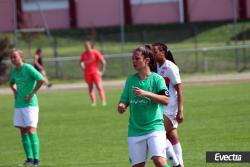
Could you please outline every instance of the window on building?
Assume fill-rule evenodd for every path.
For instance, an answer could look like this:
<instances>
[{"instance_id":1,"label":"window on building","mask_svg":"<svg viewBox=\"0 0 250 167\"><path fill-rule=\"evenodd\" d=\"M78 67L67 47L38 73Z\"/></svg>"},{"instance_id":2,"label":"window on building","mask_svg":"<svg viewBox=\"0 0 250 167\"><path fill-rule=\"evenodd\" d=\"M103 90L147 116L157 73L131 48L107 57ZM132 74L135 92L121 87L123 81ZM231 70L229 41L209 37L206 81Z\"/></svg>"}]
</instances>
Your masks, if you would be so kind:
<instances>
[{"instance_id":1,"label":"window on building","mask_svg":"<svg viewBox=\"0 0 250 167\"><path fill-rule=\"evenodd\" d=\"M178 2L181 0L131 0L131 4L133 5L137 5L150 4L164 3L173 2Z\"/></svg>"},{"instance_id":2,"label":"window on building","mask_svg":"<svg viewBox=\"0 0 250 167\"><path fill-rule=\"evenodd\" d=\"M47 10L64 9L68 9L69 7L69 5L68 0L22 0L22 7L24 11L35 11L39 10L39 6L42 10Z\"/></svg>"}]
</instances>

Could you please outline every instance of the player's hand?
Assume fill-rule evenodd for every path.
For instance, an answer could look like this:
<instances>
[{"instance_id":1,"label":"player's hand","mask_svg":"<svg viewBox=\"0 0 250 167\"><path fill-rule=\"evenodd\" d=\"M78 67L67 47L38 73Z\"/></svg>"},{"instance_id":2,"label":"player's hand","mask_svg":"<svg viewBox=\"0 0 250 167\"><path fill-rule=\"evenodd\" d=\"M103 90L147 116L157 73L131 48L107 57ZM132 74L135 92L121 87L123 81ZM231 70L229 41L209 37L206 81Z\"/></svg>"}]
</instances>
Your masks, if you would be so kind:
<instances>
[{"instance_id":1,"label":"player's hand","mask_svg":"<svg viewBox=\"0 0 250 167\"><path fill-rule=\"evenodd\" d=\"M180 112L179 110L176 116L176 120L179 124L180 123L184 121L184 115L182 109Z\"/></svg>"},{"instance_id":2,"label":"player's hand","mask_svg":"<svg viewBox=\"0 0 250 167\"><path fill-rule=\"evenodd\" d=\"M123 103L119 103L118 106L118 112L122 114L123 113L126 111L126 105Z\"/></svg>"},{"instance_id":3,"label":"player's hand","mask_svg":"<svg viewBox=\"0 0 250 167\"><path fill-rule=\"evenodd\" d=\"M99 75L102 76L104 75L104 72L102 71L98 71Z\"/></svg>"},{"instance_id":4,"label":"player's hand","mask_svg":"<svg viewBox=\"0 0 250 167\"><path fill-rule=\"evenodd\" d=\"M134 93L138 96L146 96L148 92L141 89L137 87L133 87Z\"/></svg>"},{"instance_id":5,"label":"player's hand","mask_svg":"<svg viewBox=\"0 0 250 167\"><path fill-rule=\"evenodd\" d=\"M25 100L26 102L30 102L30 101L33 96L33 94L32 94L25 96Z\"/></svg>"}]
</instances>

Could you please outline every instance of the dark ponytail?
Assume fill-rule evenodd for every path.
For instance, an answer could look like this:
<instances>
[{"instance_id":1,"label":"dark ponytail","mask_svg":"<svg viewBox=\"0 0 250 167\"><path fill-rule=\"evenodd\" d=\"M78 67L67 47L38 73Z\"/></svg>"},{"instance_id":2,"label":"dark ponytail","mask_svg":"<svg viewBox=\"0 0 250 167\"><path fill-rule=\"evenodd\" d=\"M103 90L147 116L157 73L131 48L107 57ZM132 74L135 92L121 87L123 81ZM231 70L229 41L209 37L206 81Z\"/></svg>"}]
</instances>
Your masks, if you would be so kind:
<instances>
[{"instance_id":1,"label":"dark ponytail","mask_svg":"<svg viewBox=\"0 0 250 167\"><path fill-rule=\"evenodd\" d=\"M164 51L165 58L170 61L174 63L175 64L177 63L175 61L172 53L165 44L161 43L154 43L153 46L158 46L160 50L160 51Z\"/></svg>"}]
</instances>

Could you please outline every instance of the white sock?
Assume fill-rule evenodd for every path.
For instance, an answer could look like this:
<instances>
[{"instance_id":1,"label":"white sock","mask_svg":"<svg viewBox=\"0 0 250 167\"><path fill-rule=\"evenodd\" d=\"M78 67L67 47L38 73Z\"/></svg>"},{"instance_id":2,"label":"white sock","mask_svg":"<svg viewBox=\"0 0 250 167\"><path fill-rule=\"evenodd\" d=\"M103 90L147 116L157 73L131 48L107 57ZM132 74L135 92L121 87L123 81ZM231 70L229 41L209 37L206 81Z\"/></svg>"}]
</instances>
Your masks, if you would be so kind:
<instances>
[{"instance_id":1,"label":"white sock","mask_svg":"<svg viewBox=\"0 0 250 167\"><path fill-rule=\"evenodd\" d=\"M179 142L177 144L173 145L173 148L176 155L181 165L184 166L182 154L182 150L181 145Z\"/></svg>"},{"instance_id":2,"label":"white sock","mask_svg":"<svg viewBox=\"0 0 250 167\"><path fill-rule=\"evenodd\" d=\"M166 143L167 142L166 154L168 159L173 165L174 166L176 166L180 164L180 163L175 153L172 145L168 139L167 139Z\"/></svg>"}]
</instances>

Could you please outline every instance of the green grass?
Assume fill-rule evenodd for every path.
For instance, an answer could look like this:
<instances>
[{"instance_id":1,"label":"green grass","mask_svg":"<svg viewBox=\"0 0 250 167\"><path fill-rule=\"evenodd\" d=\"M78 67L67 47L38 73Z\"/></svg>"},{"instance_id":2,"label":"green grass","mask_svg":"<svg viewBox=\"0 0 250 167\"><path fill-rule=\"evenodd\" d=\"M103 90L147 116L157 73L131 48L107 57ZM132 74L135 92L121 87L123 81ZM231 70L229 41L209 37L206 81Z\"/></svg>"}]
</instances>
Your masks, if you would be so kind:
<instances>
[{"instance_id":1,"label":"green grass","mask_svg":"<svg viewBox=\"0 0 250 167\"><path fill-rule=\"evenodd\" d=\"M106 89L108 101L108 107L90 107L89 100L86 89L82 90L53 92L42 92L39 94L40 104L40 114L39 131L41 146L41 167L51 166L70 167L126 167L130 166L128 161L127 144L127 130L128 112L123 115L118 114L116 110L121 90L119 89ZM205 163L205 155L206 151L250 151L250 129L249 124L250 116L249 111L250 87L249 83L241 84L227 84L213 85L191 86L184 86L184 103L185 121L179 127L179 133L183 149L185 166L188 167L201 167L205 166L212 167L216 166L221 167L250 166L250 164L209 164ZM24 154L21 146L19 132L12 126L13 108L13 97L9 95L0 96L0 151L0 167L14 167L23 162L24 158ZM151 160L148 167L153 167Z\"/></svg>"}]
</instances>

